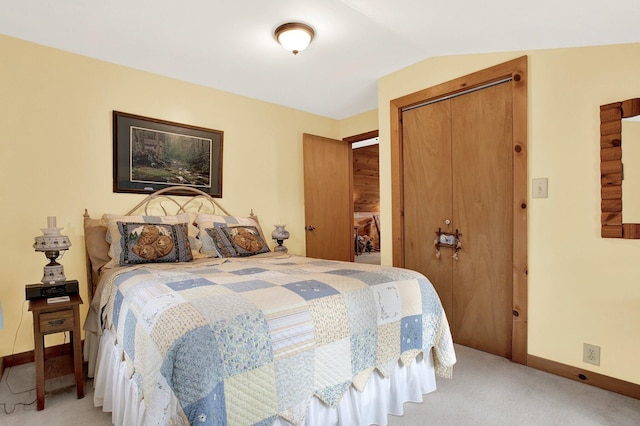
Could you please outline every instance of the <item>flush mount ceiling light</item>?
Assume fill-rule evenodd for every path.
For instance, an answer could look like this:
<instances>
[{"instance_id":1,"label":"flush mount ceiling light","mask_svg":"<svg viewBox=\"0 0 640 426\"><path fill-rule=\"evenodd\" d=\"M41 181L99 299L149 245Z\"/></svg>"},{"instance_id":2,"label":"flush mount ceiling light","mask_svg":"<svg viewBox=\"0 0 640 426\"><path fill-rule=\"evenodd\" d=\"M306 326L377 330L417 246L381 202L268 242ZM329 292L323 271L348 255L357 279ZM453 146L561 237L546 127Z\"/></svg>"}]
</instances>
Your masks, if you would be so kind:
<instances>
[{"instance_id":1,"label":"flush mount ceiling light","mask_svg":"<svg viewBox=\"0 0 640 426\"><path fill-rule=\"evenodd\" d=\"M300 23L286 23L279 26L275 31L275 38L284 48L290 51L295 55L306 48L310 43L314 36L314 30L308 25Z\"/></svg>"}]
</instances>

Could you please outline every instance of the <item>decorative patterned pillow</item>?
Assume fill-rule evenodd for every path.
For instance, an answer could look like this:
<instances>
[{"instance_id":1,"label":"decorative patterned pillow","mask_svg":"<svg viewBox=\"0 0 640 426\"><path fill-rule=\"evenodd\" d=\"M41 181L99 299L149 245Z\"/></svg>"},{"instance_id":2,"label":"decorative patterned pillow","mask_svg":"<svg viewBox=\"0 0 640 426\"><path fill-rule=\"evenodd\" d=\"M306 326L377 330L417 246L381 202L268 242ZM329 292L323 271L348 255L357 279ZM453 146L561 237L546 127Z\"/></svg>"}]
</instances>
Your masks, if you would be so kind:
<instances>
[{"instance_id":1,"label":"decorative patterned pillow","mask_svg":"<svg viewBox=\"0 0 640 426\"><path fill-rule=\"evenodd\" d=\"M250 256L271 251L255 226L240 226L221 226L220 230L225 234L236 253L236 256Z\"/></svg>"},{"instance_id":2,"label":"decorative patterned pillow","mask_svg":"<svg viewBox=\"0 0 640 426\"><path fill-rule=\"evenodd\" d=\"M171 262L187 262L193 260L188 235L188 227L186 223L172 224L153 224L122 222L117 222L120 235L121 250L119 264L123 266L133 264Z\"/></svg>"},{"instance_id":3,"label":"decorative patterned pillow","mask_svg":"<svg viewBox=\"0 0 640 426\"><path fill-rule=\"evenodd\" d=\"M221 229L225 224L215 223L213 228L206 228L205 230L208 235L213 241L213 248L216 253L216 257L236 257L237 253L228 238L226 234Z\"/></svg>"},{"instance_id":4,"label":"decorative patterned pillow","mask_svg":"<svg viewBox=\"0 0 640 426\"><path fill-rule=\"evenodd\" d=\"M220 226L227 226L231 227L238 226L255 226L263 240L265 239L256 216L248 217L225 216L199 213L196 220L199 231L198 236L201 246L200 250L201 254L207 257L227 257L219 254L217 246L218 244L207 230Z\"/></svg>"},{"instance_id":5,"label":"decorative patterned pillow","mask_svg":"<svg viewBox=\"0 0 640 426\"><path fill-rule=\"evenodd\" d=\"M121 234L117 222L157 224L175 224L182 223L187 225L189 240L193 258L205 257L200 254L201 243L198 239L198 229L194 224L196 213L184 213L179 215L169 216L153 216L135 215L129 216L109 214L104 214L100 222L107 227L106 239L109 244L110 242L109 253L110 260L103 268L109 268L120 265L122 246L121 241Z\"/></svg>"}]
</instances>

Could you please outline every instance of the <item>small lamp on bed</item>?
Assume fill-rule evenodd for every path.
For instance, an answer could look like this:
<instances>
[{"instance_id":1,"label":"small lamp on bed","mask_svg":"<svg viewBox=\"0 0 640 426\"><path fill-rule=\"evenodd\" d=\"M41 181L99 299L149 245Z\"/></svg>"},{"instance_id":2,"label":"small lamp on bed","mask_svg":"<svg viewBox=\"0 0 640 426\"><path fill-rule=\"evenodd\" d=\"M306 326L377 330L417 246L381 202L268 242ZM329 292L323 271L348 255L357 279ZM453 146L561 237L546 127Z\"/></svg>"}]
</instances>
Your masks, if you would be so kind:
<instances>
[{"instance_id":1,"label":"small lamp on bed","mask_svg":"<svg viewBox=\"0 0 640 426\"><path fill-rule=\"evenodd\" d=\"M44 235L35 237L35 242L33 245L36 251L44 252L46 257L51 261L44 268L44 274L41 282L45 284L52 284L67 281L64 273L63 266L55 261L62 251L68 250L71 245L69 238L60 233L61 228L56 228L56 217L50 216L47 219L48 227L41 229Z\"/></svg>"},{"instance_id":2,"label":"small lamp on bed","mask_svg":"<svg viewBox=\"0 0 640 426\"><path fill-rule=\"evenodd\" d=\"M283 241L289 238L290 236L289 232L285 228L286 225L275 225L274 224L275 228L271 235L272 239L273 239L278 243L274 248L274 252L280 252L287 253L289 249L283 245Z\"/></svg>"}]
</instances>

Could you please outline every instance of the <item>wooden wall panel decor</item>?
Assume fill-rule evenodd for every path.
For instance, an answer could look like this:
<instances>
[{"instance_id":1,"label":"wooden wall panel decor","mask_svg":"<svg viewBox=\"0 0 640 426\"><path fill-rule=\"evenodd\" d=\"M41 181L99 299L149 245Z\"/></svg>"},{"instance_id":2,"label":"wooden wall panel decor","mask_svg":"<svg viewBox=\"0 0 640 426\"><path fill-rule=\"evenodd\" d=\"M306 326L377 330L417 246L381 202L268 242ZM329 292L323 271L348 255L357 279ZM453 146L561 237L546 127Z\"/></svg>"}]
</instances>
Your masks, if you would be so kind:
<instances>
[{"instance_id":1,"label":"wooden wall panel decor","mask_svg":"<svg viewBox=\"0 0 640 426\"><path fill-rule=\"evenodd\" d=\"M627 118L636 116L640 114L640 98L630 99L622 102L622 118Z\"/></svg>"},{"instance_id":2,"label":"wooden wall panel decor","mask_svg":"<svg viewBox=\"0 0 640 426\"><path fill-rule=\"evenodd\" d=\"M622 186L620 185L610 185L608 186L603 186L601 190L602 201L603 200L621 199L622 195Z\"/></svg>"},{"instance_id":3,"label":"wooden wall panel decor","mask_svg":"<svg viewBox=\"0 0 640 426\"><path fill-rule=\"evenodd\" d=\"M628 239L640 239L640 224L624 224L622 225L623 229L623 238Z\"/></svg>"},{"instance_id":4,"label":"wooden wall panel decor","mask_svg":"<svg viewBox=\"0 0 640 426\"><path fill-rule=\"evenodd\" d=\"M606 148L602 148L601 146L601 161L614 161L621 160L622 158L622 150L620 146L615 146L617 147Z\"/></svg>"},{"instance_id":5,"label":"wooden wall panel decor","mask_svg":"<svg viewBox=\"0 0 640 426\"><path fill-rule=\"evenodd\" d=\"M601 229L601 234L602 238L622 238L623 231L622 226L615 226L603 225Z\"/></svg>"},{"instance_id":6,"label":"wooden wall panel decor","mask_svg":"<svg viewBox=\"0 0 640 426\"><path fill-rule=\"evenodd\" d=\"M622 186L623 174L622 151L622 119L640 115L640 97L620 102L607 104L600 107L600 155L601 161L600 165L601 179L601 238L610 238L640 239L640 224L624 224L622 214L623 199Z\"/></svg>"}]
</instances>

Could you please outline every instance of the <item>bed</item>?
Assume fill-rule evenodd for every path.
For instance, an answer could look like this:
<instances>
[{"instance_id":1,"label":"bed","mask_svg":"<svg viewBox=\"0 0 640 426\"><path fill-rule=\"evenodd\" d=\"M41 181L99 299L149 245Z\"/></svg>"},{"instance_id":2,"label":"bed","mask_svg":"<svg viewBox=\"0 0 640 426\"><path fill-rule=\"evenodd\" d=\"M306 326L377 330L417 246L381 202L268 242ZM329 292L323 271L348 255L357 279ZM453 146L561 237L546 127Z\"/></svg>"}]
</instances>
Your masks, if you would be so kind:
<instances>
[{"instance_id":1,"label":"bed","mask_svg":"<svg viewBox=\"0 0 640 426\"><path fill-rule=\"evenodd\" d=\"M205 193L190 189L188 195L172 196L165 190L150 195L125 215L109 214L93 220L85 211L85 240L91 305L85 323L85 359L89 365L89 376L94 378L94 404L111 413L114 425L204 424L209 425L386 425L388 414L402 415L405 401L422 402L422 395L435 390L435 376L450 377L456 358L447 320L435 290L424 275L405 269L310 258L271 252L256 216L233 217Z\"/></svg>"}]
</instances>

